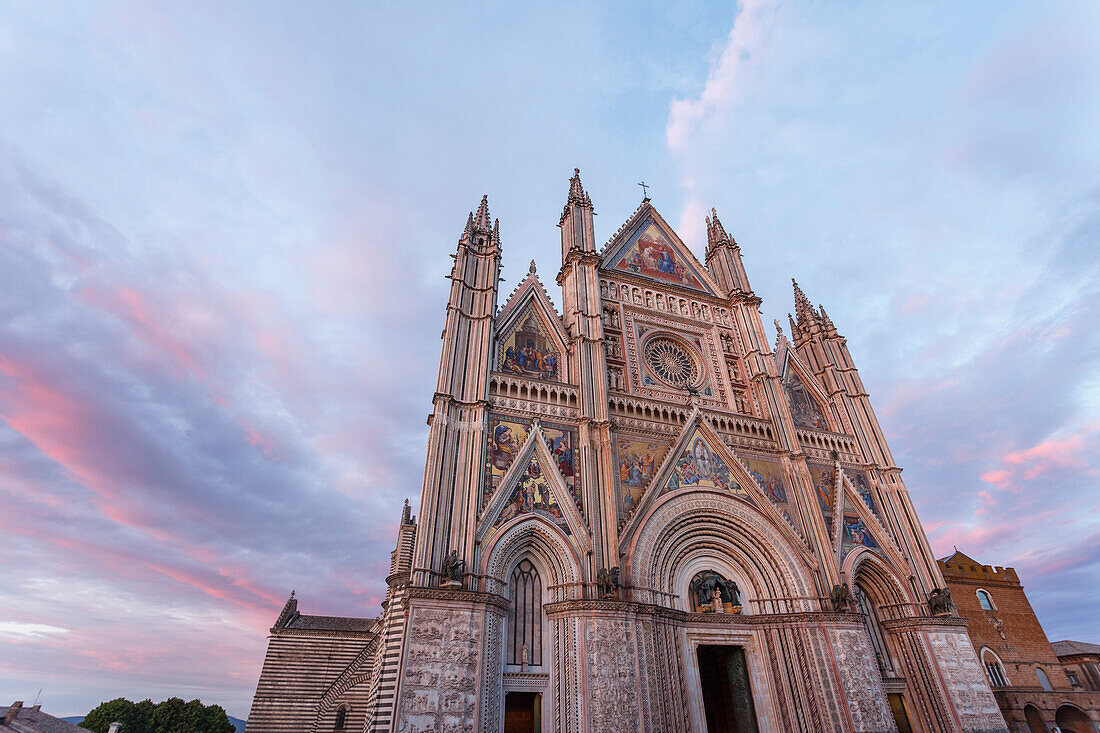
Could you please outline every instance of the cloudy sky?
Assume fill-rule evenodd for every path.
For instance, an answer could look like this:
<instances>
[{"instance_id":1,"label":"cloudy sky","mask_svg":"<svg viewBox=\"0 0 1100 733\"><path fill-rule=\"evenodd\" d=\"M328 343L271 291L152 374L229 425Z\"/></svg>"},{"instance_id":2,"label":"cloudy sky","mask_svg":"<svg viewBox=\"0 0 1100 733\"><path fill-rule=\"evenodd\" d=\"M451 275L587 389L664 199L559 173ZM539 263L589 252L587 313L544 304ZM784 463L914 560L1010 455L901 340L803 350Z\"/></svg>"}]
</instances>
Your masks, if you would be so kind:
<instances>
[{"instance_id":1,"label":"cloudy sky","mask_svg":"<svg viewBox=\"0 0 1100 733\"><path fill-rule=\"evenodd\" d=\"M1050 636L1100 642L1100 328L1100 6L1094 4L750 2L743 3L485 4L0 3L0 703L36 696L55 714L82 714L104 698L196 696L245 718L264 654L266 632L293 587L306 614L375 615L403 498L418 499L450 259L467 214L485 192L502 228L507 294L534 257L550 286L559 263L557 218L576 165L597 207L597 237L604 241L635 208L645 179L655 204L698 255L704 247L703 213L714 205L739 243L768 324L791 310L790 276L827 309L849 343L938 555L957 547L985 562L1016 567Z\"/></svg>"}]
</instances>

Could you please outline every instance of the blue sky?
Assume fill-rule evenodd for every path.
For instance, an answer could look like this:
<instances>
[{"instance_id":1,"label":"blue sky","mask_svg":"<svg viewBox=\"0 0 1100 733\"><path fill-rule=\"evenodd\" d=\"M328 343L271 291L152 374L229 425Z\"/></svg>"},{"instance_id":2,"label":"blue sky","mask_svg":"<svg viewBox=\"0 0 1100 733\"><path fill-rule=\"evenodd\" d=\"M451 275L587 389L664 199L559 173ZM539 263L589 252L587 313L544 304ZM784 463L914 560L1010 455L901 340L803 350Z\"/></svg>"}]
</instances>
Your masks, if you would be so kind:
<instances>
[{"instance_id":1,"label":"blue sky","mask_svg":"<svg viewBox=\"0 0 1100 733\"><path fill-rule=\"evenodd\" d=\"M506 295L534 258L550 285L559 262L557 217L576 165L597 208L597 238L606 240L637 205L644 179L656 206L699 255L711 205L740 244L767 323L791 311L790 276L827 309L849 344L938 555L958 547L985 562L1016 567L1050 636L1098 642L1100 560L1098 310L1100 207L1100 9L1090 3L752 3L396 5L304 4L0 3L0 502L0 699L41 698L54 714L80 714L107 697L199 697L245 717L264 652L266 630L292 587L304 612L375 615L403 498L418 499L450 257L468 212L486 192L503 231Z\"/></svg>"}]
</instances>

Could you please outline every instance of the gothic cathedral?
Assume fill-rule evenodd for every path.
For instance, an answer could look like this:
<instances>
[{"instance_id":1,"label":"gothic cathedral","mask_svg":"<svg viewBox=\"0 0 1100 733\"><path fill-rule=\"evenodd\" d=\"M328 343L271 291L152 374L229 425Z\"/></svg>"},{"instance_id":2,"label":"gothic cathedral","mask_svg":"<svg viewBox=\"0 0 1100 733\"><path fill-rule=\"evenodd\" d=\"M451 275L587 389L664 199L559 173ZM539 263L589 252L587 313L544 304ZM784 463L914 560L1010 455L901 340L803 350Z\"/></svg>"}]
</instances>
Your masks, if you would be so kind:
<instances>
[{"instance_id":1,"label":"gothic cathedral","mask_svg":"<svg viewBox=\"0 0 1100 733\"><path fill-rule=\"evenodd\" d=\"M454 259L418 520L404 507L381 617L374 619L302 615L293 594L275 623L248 724L249 733L320 731L420 733L607 732L912 731L945 733L1007 730L934 557L842 335L794 284L795 314L771 347L736 244L712 211L703 266L646 198L601 250L595 246L592 205L575 172L561 219L560 315L531 265L530 272L498 309L502 241L485 199L468 219Z\"/></svg>"}]
</instances>

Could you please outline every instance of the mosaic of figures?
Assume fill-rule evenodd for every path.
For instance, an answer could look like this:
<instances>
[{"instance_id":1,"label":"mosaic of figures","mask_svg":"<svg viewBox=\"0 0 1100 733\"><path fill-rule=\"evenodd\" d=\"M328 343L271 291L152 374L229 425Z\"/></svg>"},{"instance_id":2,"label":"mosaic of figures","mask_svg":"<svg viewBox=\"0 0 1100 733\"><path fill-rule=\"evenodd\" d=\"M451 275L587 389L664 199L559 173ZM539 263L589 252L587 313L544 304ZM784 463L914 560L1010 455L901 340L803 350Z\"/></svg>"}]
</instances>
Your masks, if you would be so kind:
<instances>
[{"instance_id":1,"label":"mosaic of figures","mask_svg":"<svg viewBox=\"0 0 1100 733\"><path fill-rule=\"evenodd\" d=\"M573 534L552 489L548 479L541 466L537 456L533 455L523 473L516 482L503 509L492 525L498 527L507 521L520 514L533 512L549 519L567 535Z\"/></svg>"},{"instance_id":2,"label":"mosaic of figures","mask_svg":"<svg viewBox=\"0 0 1100 733\"><path fill-rule=\"evenodd\" d=\"M774 461L755 457L744 458L743 462L750 473L760 486L763 491L776 505L780 512L796 527L800 526L792 516L789 510L789 493L788 481L780 464Z\"/></svg>"},{"instance_id":3,"label":"mosaic of figures","mask_svg":"<svg viewBox=\"0 0 1100 733\"><path fill-rule=\"evenodd\" d=\"M518 327L502 339L500 347L501 356L499 370L506 373L548 380L559 380L560 355L553 347L554 341L545 326L529 307L526 312L525 316L521 316Z\"/></svg>"},{"instance_id":4,"label":"mosaic of figures","mask_svg":"<svg viewBox=\"0 0 1100 733\"><path fill-rule=\"evenodd\" d=\"M833 499L835 490L836 474L834 468L830 466L808 462L808 466L813 483L815 498L825 520L826 527L832 532Z\"/></svg>"},{"instance_id":5,"label":"mosaic of figures","mask_svg":"<svg viewBox=\"0 0 1100 733\"><path fill-rule=\"evenodd\" d=\"M858 470L849 470L845 469L845 474L849 479L859 495L860 495L867 507L876 515L880 517L869 481L865 472Z\"/></svg>"},{"instance_id":6,"label":"mosaic of figures","mask_svg":"<svg viewBox=\"0 0 1100 733\"><path fill-rule=\"evenodd\" d=\"M615 436L614 443L619 474L619 517L622 522L631 515L661 464L670 446L667 441L656 441L629 437Z\"/></svg>"},{"instance_id":7,"label":"mosaic of figures","mask_svg":"<svg viewBox=\"0 0 1100 733\"><path fill-rule=\"evenodd\" d=\"M657 225L650 219L645 222L611 265L610 269L642 275L658 280L700 290L706 290L695 268L680 255Z\"/></svg>"},{"instance_id":8,"label":"mosaic of figures","mask_svg":"<svg viewBox=\"0 0 1100 733\"><path fill-rule=\"evenodd\" d=\"M515 459L531 428L531 422L526 419L492 415L489 422L489 436L488 457L482 502L487 501L500 484L504 475ZM576 455L577 429L564 425L542 422L541 428L549 449L555 460L559 471L575 501L580 506L581 491L577 481L577 462Z\"/></svg>"},{"instance_id":9,"label":"mosaic of figures","mask_svg":"<svg viewBox=\"0 0 1100 733\"><path fill-rule=\"evenodd\" d=\"M842 541L847 544L854 545L861 545L870 548L878 548L878 544L872 536L866 525L858 515L845 513L843 522L844 530Z\"/></svg>"},{"instance_id":10,"label":"mosaic of figures","mask_svg":"<svg viewBox=\"0 0 1100 733\"><path fill-rule=\"evenodd\" d=\"M705 488L717 488L738 496L748 496L745 491L732 476L729 468L720 456L716 453L697 429L674 464L673 469L664 487L664 492L684 487Z\"/></svg>"},{"instance_id":11,"label":"mosaic of figures","mask_svg":"<svg viewBox=\"0 0 1100 733\"><path fill-rule=\"evenodd\" d=\"M787 375L783 382L784 389L795 426L801 427L827 430L829 427L818 402L812 397L809 389L797 374L792 369Z\"/></svg>"}]
</instances>

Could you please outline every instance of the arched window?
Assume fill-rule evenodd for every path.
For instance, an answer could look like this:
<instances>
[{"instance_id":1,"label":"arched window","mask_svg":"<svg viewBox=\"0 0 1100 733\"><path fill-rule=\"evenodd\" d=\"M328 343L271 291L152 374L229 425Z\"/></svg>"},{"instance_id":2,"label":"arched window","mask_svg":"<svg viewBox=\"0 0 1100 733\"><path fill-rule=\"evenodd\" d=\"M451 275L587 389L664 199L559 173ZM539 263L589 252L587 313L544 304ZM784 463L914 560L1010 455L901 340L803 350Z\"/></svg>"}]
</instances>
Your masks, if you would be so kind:
<instances>
[{"instance_id":1,"label":"arched window","mask_svg":"<svg viewBox=\"0 0 1100 733\"><path fill-rule=\"evenodd\" d=\"M542 664L542 590L541 581L537 570L529 560L524 559L513 570L509 584L511 603L507 644L507 660L510 665L521 665L524 661L524 647L527 651L527 662L531 665L538 666Z\"/></svg>"},{"instance_id":2,"label":"arched window","mask_svg":"<svg viewBox=\"0 0 1100 733\"><path fill-rule=\"evenodd\" d=\"M862 586L857 583L855 587L855 597L860 610L864 617L864 622L871 640L879 665L881 669L892 673L893 667L881 628L879 616L872 600Z\"/></svg>"},{"instance_id":3,"label":"arched window","mask_svg":"<svg viewBox=\"0 0 1100 733\"><path fill-rule=\"evenodd\" d=\"M1009 682L1000 659L989 648L984 648L981 653L981 658L991 685L992 687L997 688L1005 687L1009 686Z\"/></svg>"},{"instance_id":4,"label":"arched window","mask_svg":"<svg viewBox=\"0 0 1100 733\"><path fill-rule=\"evenodd\" d=\"M1036 667L1036 674L1040 684L1045 691L1052 691L1053 689L1048 677L1041 667Z\"/></svg>"},{"instance_id":5,"label":"arched window","mask_svg":"<svg viewBox=\"0 0 1100 733\"><path fill-rule=\"evenodd\" d=\"M347 716L348 711L346 707L340 707L336 712L334 728L334 733L341 733L346 730Z\"/></svg>"},{"instance_id":6,"label":"arched window","mask_svg":"<svg viewBox=\"0 0 1100 733\"><path fill-rule=\"evenodd\" d=\"M989 593L983 589L975 591L981 607L983 610L995 610L995 606Z\"/></svg>"}]
</instances>

